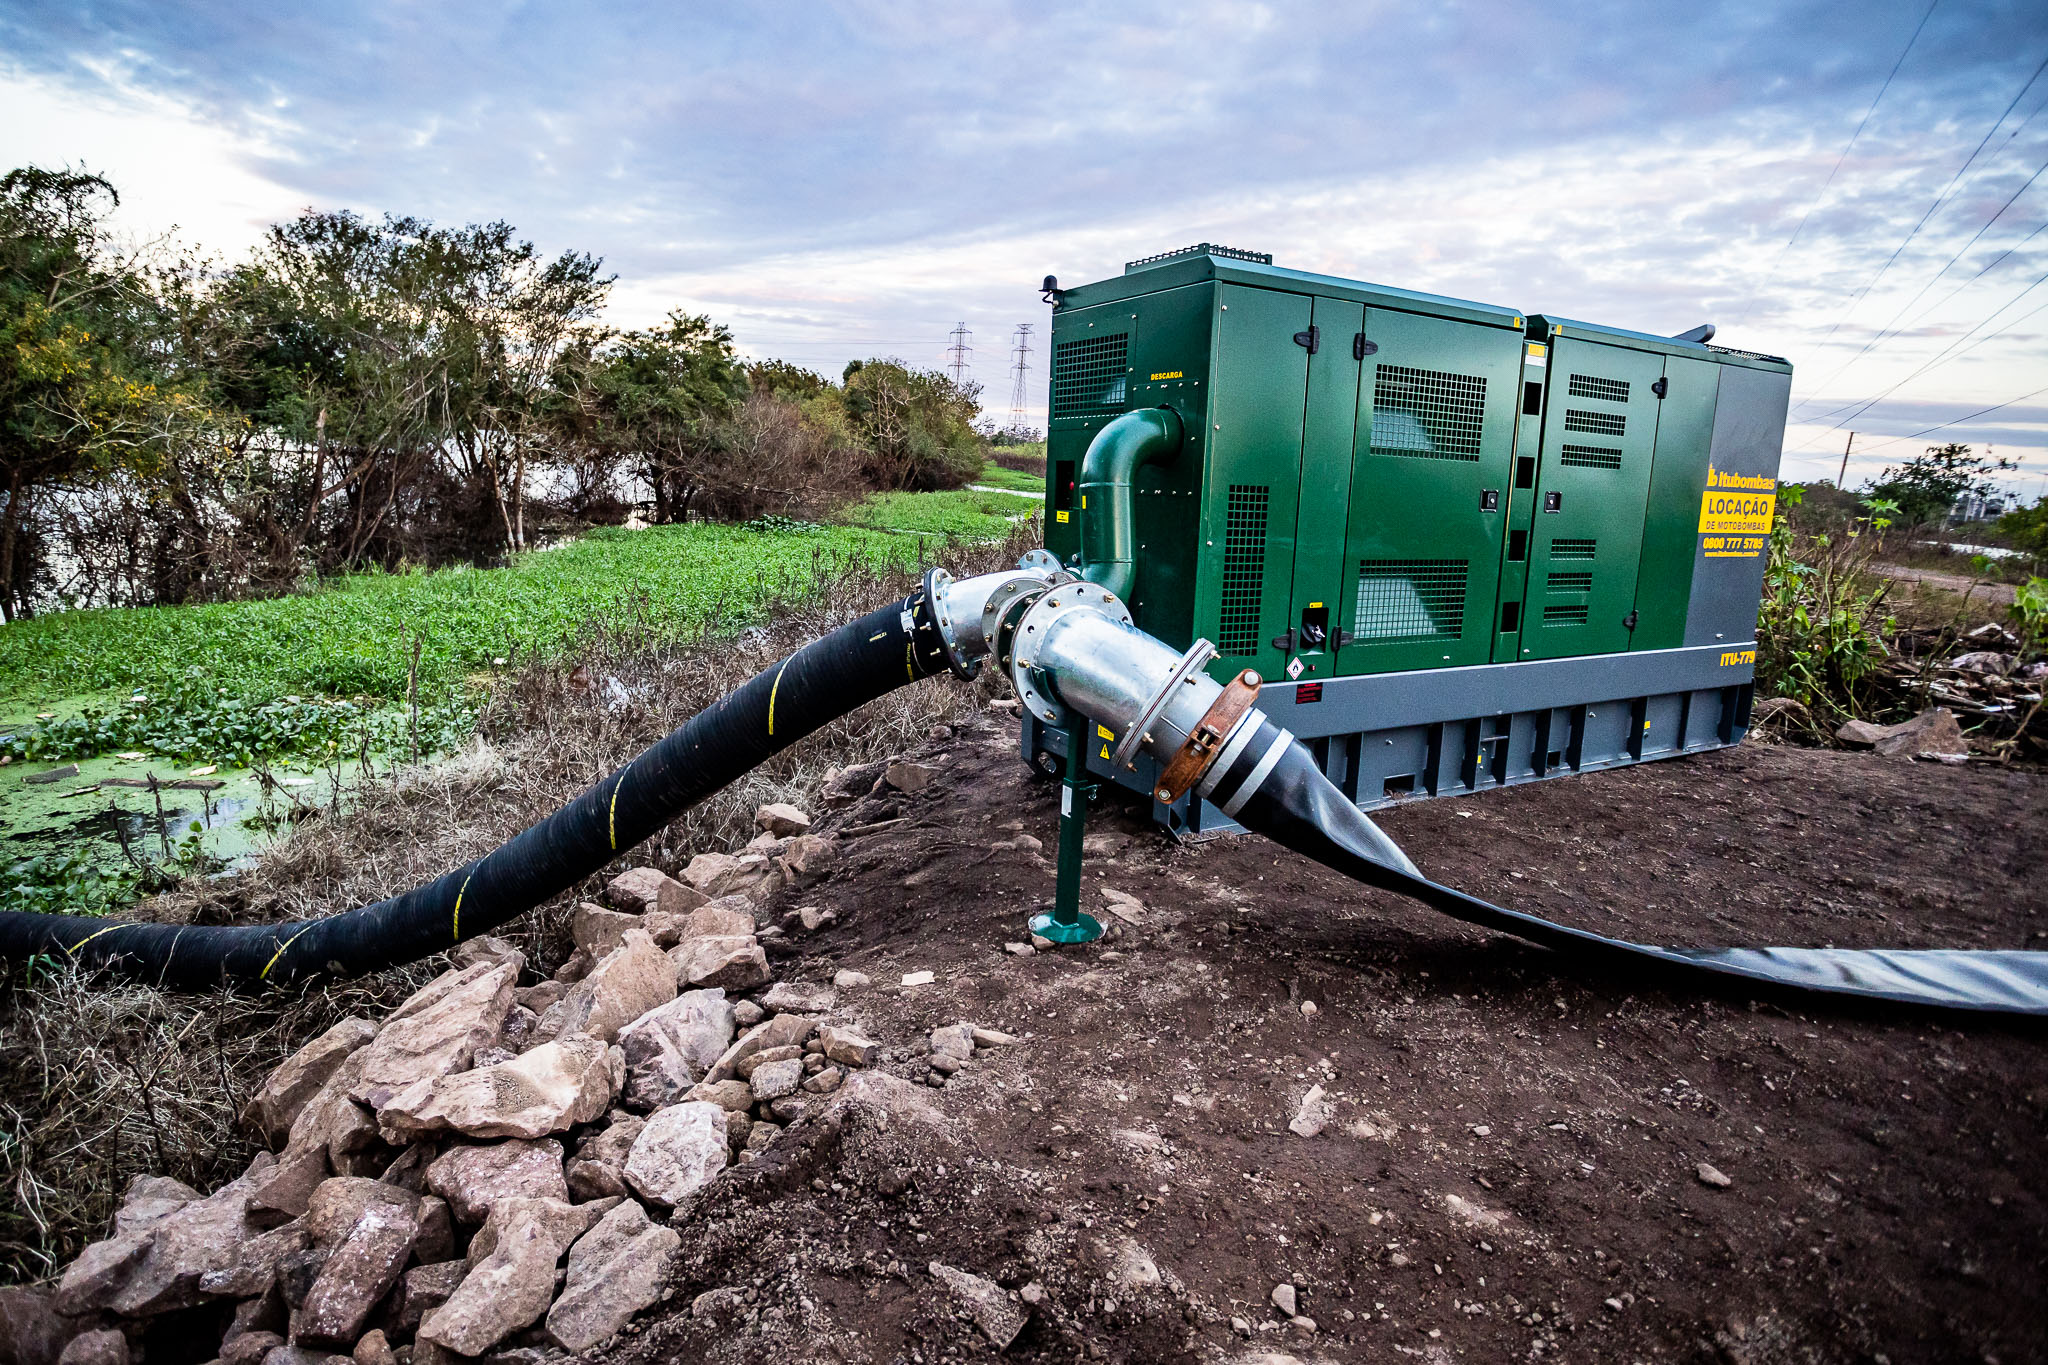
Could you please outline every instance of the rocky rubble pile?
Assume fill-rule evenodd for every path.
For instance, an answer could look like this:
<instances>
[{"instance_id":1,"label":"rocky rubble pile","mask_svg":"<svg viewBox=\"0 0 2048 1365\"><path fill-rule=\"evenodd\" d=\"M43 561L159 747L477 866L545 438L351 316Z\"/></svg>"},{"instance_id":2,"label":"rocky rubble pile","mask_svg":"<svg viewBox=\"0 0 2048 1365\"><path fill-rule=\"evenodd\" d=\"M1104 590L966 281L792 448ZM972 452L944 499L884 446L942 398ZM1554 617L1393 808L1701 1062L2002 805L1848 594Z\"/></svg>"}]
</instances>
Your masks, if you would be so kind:
<instances>
[{"instance_id":1,"label":"rocky rubble pile","mask_svg":"<svg viewBox=\"0 0 2048 1365\"><path fill-rule=\"evenodd\" d=\"M877 1055L879 1045L836 1016L834 988L773 982L755 910L769 892L812 878L834 852L795 808L769 805L756 814L763 835L741 855L700 854L677 880L648 867L628 871L573 915L574 956L553 979L522 985L525 957L500 939L477 939L454 950L455 965L380 1021L347 1019L301 1049L266 1079L244 1117L266 1146L238 1179L210 1195L156 1176L132 1182L110 1237L87 1248L63 1275L50 1304L11 1300L7 1312L58 1318L8 1329L12 1339L65 1340L61 1365L125 1365L131 1340L224 1329L219 1365L439 1365L455 1357L518 1363L598 1344L663 1297L680 1235L665 1222L731 1165L751 1161Z\"/></svg>"}]
</instances>

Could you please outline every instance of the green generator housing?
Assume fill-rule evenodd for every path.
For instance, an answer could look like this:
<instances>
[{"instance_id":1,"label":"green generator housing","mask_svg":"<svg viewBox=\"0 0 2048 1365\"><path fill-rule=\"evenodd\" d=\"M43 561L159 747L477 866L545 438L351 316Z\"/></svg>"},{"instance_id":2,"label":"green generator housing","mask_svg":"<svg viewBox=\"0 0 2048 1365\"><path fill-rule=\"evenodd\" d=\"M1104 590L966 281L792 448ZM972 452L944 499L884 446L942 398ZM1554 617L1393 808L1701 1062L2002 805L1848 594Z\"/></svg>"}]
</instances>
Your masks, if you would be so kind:
<instances>
[{"instance_id":1,"label":"green generator housing","mask_svg":"<svg viewBox=\"0 0 2048 1365\"><path fill-rule=\"evenodd\" d=\"M1179 648L1205 637L1218 647L1211 675L1259 674L1261 710L1309 743L1329 776L1363 809L1405 798L1452 794L1730 745L1748 728L1758 612L1792 372L1784 359L1275 267L1268 257L1205 245L1131 263L1121 276L1053 293L1045 548L1082 573L1085 547L1108 538L1082 478L1087 450L1105 426L1129 411L1172 408L1185 435L1173 456L1129 473L1130 606L1138 627ZM1176 831L1209 833L1230 823L1192 794L1154 813ZM1064 757L1069 736L1026 715L1024 757L1044 767ZM1146 794L1156 773L1109 767L1110 736L1090 740L1090 769Z\"/></svg>"}]
</instances>

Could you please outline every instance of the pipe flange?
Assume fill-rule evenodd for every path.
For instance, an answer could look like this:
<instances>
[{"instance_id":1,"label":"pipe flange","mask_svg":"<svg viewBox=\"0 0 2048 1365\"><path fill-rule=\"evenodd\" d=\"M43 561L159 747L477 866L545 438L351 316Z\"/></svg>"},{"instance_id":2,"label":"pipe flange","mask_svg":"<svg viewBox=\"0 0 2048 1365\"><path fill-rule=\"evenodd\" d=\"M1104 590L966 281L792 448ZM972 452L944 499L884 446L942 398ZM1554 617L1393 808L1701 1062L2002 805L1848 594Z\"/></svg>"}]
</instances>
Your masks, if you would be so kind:
<instances>
[{"instance_id":1,"label":"pipe flange","mask_svg":"<svg viewBox=\"0 0 2048 1365\"><path fill-rule=\"evenodd\" d=\"M965 681L974 681L985 662L981 657L969 658L958 641L950 600L950 588L955 580L949 571L933 566L923 577L924 594L940 633L949 667L955 676Z\"/></svg>"},{"instance_id":2,"label":"pipe flange","mask_svg":"<svg viewBox=\"0 0 2048 1365\"><path fill-rule=\"evenodd\" d=\"M1018 561L1018 567L1023 570L1040 571L1051 573L1063 572L1063 567L1057 556L1043 548L1036 548L1025 553Z\"/></svg>"},{"instance_id":3,"label":"pipe flange","mask_svg":"<svg viewBox=\"0 0 2048 1365\"><path fill-rule=\"evenodd\" d=\"M1012 611L1021 600L1044 592L1052 585L1044 581L1020 577L1000 585L989 594L982 607L980 626L983 640L988 641L999 657L1007 651L1001 648L995 648L1001 623L1006 616L1021 615Z\"/></svg>"},{"instance_id":4,"label":"pipe flange","mask_svg":"<svg viewBox=\"0 0 2048 1365\"><path fill-rule=\"evenodd\" d=\"M1174 690L1218 655L1216 647L1207 639L1199 639L1181 658L1165 682L1147 703L1119 741L1109 758L1113 767L1134 768L1132 761L1148 732L1174 695Z\"/></svg>"},{"instance_id":5,"label":"pipe flange","mask_svg":"<svg viewBox=\"0 0 2048 1365\"><path fill-rule=\"evenodd\" d=\"M1050 628L1060 616L1079 609L1097 612L1120 624L1130 627L1134 621L1128 608L1113 592L1080 580L1049 589L1037 598L1016 625L1009 673L1022 701L1042 722L1060 725L1068 712L1049 685L1037 675L1035 658Z\"/></svg>"}]
</instances>

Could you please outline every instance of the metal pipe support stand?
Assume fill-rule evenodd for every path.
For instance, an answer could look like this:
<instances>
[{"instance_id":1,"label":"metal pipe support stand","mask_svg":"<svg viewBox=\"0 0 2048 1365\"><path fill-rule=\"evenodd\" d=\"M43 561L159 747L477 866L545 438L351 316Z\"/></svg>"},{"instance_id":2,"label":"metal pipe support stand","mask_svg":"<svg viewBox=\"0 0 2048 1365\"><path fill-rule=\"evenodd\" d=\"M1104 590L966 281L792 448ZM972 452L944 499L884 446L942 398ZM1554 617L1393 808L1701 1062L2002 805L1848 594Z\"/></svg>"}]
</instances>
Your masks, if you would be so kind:
<instances>
[{"instance_id":1,"label":"metal pipe support stand","mask_svg":"<svg viewBox=\"0 0 2048 1365\"><path fill-rule=\"evenodd\" d=\"M1098 793L1097 784L1087 778L1086 749L1091 722L1085 716L1075 715L1068 739L1067 758L1062 776L1061 815L1054 907L1031 917L1028 927L1033 934L1058 944L1078 944L1097 941L1104 932L1100 922L1080 909L1083 849L1089 805Z\"/></svg>"}]
</instances>

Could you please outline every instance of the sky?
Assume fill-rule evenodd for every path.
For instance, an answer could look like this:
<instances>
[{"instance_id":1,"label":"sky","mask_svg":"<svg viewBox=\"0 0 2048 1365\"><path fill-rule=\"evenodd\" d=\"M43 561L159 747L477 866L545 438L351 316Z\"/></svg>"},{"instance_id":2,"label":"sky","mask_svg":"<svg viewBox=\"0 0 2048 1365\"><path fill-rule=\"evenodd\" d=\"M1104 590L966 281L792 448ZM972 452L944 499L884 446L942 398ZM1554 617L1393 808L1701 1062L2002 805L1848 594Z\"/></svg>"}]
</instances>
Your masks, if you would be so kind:
<instances>
[{"instance_id":1,"label":"sky","mask_svg":"<svg viewBox=\"0 0 2048 1365\"><path fill-rule=\"evenodd\" d=\"M1204 240L1270 252L1278 264L1659 334L1714 321L1720 344L1784 355L1796 365L1784 477L1835 477L1852 430L1851 486L1936 440L1961 440L2022 462L2004 484L2032 500L2048 483L2048 4L1921 0L1792 3L1086 4L879 0L765 5L368 3L265 7L205 0L0 0L0 165L87 166L117 182L124 231L238 256L272 223L310 207L468 222L507 219L545 251L588 250L618 275L609 321L644 326L672 309L708 313L731 328L742 351L836 374L849 358L888 354L936 368L963 323L989 414L1008 417L1015 328L1033 325L1026 419L1043 423L1048 313L1036 286L1048 272L1073 285L1119 272L1125 260Z\"/></svg>"}]
</instances>

